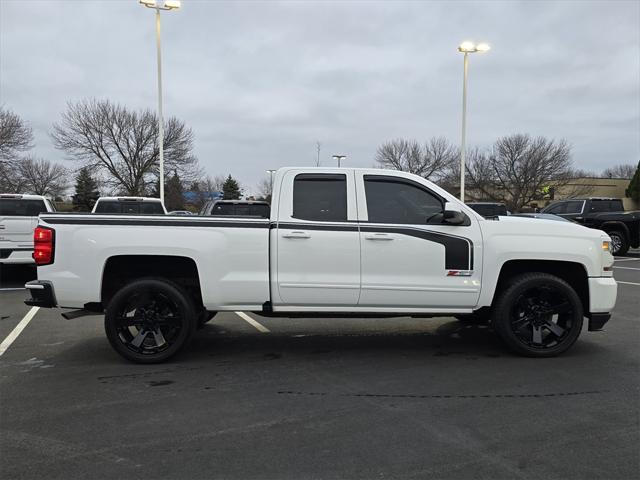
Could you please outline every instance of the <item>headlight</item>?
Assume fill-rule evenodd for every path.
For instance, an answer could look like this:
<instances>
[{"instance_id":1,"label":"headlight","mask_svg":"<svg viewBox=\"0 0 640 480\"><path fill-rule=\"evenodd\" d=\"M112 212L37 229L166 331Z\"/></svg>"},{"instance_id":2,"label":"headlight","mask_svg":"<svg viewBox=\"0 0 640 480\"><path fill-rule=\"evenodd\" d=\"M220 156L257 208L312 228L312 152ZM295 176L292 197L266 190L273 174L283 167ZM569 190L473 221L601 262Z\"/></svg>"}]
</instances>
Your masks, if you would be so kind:
<instances>
[{"instance_id":1,"label":"headlight","mask_svg":"<svg viewBox=\"0 0 640 480\"><path fill-rule=\"evenodd\" d=\"M605 251L610 251L610 242L608 241L602 241L602 250Z\"/></svg>"}]
</instances>

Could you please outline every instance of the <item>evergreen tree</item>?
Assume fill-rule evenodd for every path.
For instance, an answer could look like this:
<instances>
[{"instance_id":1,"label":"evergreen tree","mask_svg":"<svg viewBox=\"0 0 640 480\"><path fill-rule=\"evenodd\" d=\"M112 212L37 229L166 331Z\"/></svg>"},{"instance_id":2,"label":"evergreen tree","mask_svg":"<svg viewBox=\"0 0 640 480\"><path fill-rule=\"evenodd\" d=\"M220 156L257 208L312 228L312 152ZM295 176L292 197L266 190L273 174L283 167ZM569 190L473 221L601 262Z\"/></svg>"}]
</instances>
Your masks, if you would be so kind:
<instances>
[{"instance_id":1,"label":"evergreen tree","mask_svg":"<svg viewBox=\"0 0 640 480\"><path fill-rule=\"evenodd\" d=\"M625 192L625 195L636 201L640 201L640 162L638 162L638 166L630 182L628 187Z\"/></svg>"},{"instance_id":2,"label":"evergreen tree","mask_svg":"<svg viewBox=\"0 0 640 480\"><path fill-rule=\"evenodd\" d=\"M242 193L238 182L233 178L229 175L225 181L222 187L223 195L223 199L228 200L236 200L241 198Z\"/></svg>"},{"instance_id":3,"label":"evergreen tree","mask_svg":"<svg viewBox=\"0 0 640 480\"><path fill-rule=\"evenodd\" d=\"M75 193L72 197L73 207L75 211L91 211L99 196L99 194L97 182L91 175L87 166L80 169L76 178Z\"/></svg>"},{"instance_id":4,"label":"evergreen tree","mask_svg":"<svg viewBox=\"0 0 640 480\"><path fill-rule=\"evenodd\" d=\"M182 184L177 172L174 171L174 175L168 179L165 185L164 200L166 211L179 210L184 210L184 193Z\"/></svg>"}]
</instances>

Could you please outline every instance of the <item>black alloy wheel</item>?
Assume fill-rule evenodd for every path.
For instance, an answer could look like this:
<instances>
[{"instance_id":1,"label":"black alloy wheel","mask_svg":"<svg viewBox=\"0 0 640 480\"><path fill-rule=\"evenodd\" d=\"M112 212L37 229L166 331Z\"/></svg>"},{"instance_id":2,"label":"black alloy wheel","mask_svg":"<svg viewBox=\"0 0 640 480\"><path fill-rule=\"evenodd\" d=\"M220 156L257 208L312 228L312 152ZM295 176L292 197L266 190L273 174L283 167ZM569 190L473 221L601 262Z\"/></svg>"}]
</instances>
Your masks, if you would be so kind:
<instances>
[{"instance_id":1,"label":"black alloy wheel","mask_svg":"<svg viewBox=\"0 0 640 480\"><path fill-rule=\"evenodd\" d=\"M581 300L571 286L560 278L544 273L533 273L519 276L512 280L511 286L507 288L498 301L495 308L494 323L499 334L511 349L524 355L540 357L554 356L566 351L576 340L581 332L583 321L583 310Z\"/></svg>"},{"instance_id":2,"label":"black alloy wheel","mask_svg":"<svg viewBox=\"0 0 640 480\"><path fill-rule=\"evenodd\" d=\"M110 343L117 352L129 360L139 363L156 363L164 361L179 351L192 336L196 321L193 304L189 296L178 286L168 281L159 279L141 279L128 284L116 293L109 303L105 316L105 330Z\"/></svg>"}]
</instances>

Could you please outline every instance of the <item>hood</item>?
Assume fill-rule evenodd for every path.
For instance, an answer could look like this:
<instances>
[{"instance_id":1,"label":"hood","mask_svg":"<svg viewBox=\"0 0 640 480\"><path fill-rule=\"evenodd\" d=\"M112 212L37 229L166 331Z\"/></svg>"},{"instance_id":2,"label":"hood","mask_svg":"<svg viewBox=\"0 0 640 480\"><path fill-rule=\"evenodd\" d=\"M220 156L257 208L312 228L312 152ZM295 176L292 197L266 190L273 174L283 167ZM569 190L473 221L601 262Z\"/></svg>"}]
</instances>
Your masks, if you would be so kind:
<instances>
[{"instance_id":1,"label":"hood","mask_svg":"<svg viewBox=\"0 0 640 480\"><path fill-rule=\"evenodd\" d=\"M580 224L573 222L567 222L537 218L505 216L501 216L496 220L484 220L481 228L490 230L496 233L513 233L522 235L537 236L546 236L551 235L567 237L594 238L604 238L608 236L605 233L599 230L586 227Z\"/></svg>"}]
</instances>

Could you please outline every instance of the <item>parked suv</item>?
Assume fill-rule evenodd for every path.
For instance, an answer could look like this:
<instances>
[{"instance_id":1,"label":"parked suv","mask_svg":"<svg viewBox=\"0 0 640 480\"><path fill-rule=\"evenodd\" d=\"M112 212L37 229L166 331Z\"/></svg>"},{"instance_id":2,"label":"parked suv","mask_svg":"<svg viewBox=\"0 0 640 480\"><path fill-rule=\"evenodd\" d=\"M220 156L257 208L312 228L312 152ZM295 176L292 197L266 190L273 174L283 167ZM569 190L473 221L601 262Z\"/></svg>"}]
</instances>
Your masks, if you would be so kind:
<instances>
[{"instance_id":1,"label":"parked suv","mask_svg":"<svg viewBox=\"0 0 640 480\"><path fill-rule=\"evenodd\" d=\"M100 197L94 206L92 213L113 214L127 214L131 215L140 214L168 214L162 202L159 198L141 197Z\"/></svg>"},{"instance_id":2,"label":"parked suv","mask_svg":"<svg viewBox=\"0 0 640 480\"><path fill-rule=\"evenodd\" d=\"M38 215L42 212L56 212L53 203L43 196L22 194L0 194L0 264L31 264L35 262L32 256L33 248L33 233L38 221Z\"/></svg>"},{"instance_id":3,"label":"parked suv","mask_svg":"<svg viewBox=\"0 0 640 480\"><path fill-rule=\"evenodd\" d=\"M637 248L640 244L640 211L625 212L622 200L614 198L578 198L556 201L540 211L543 213L551 213L575 221L588 227L603 230L612 238L612 254L617 255L624 255L630 247Z\"/></svg>"},{"instance_id":4,"label":"parked suv","mask_svg":"<svg viewBox=\"0 0 640 480\"><path fill-rule=\"evenodd\" d=\"M228 216L241 217L248 216L265 218L269 218L270 214L270 206L268 202L262 201L223 200L216 200L214 201L208 201L201 210L199 214L207 216Z\"/></svg>"}]
</instances>

